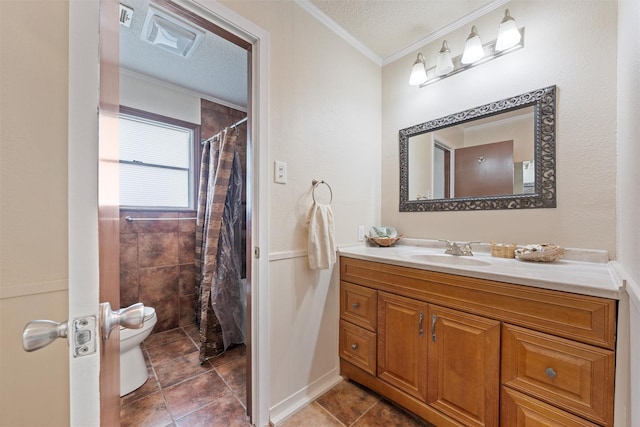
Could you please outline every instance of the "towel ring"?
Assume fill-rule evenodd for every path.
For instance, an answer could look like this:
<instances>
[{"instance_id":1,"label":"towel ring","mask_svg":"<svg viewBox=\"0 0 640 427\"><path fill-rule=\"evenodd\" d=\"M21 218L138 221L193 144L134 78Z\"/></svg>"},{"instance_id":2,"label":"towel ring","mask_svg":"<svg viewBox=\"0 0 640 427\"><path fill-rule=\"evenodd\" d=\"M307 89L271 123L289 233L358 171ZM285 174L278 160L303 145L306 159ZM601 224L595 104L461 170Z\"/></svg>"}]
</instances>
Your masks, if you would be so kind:
<instances>
[{"instance_id":1,"label":"towel ring","mask_svg":"<svg viewBox=\"0 0 640 427\"><path fill-rule=\"evenodd\" d=\"M331 187L326 181L322 180L318 181L318 180L313 179L312 182L313 187L312 194L313 201L316 202L315 193L316 188L321 184L323 184L327 186L329 190L330 194L330 197L329 204L332 202L333 196Z\"/></svg>"}]
</instances>

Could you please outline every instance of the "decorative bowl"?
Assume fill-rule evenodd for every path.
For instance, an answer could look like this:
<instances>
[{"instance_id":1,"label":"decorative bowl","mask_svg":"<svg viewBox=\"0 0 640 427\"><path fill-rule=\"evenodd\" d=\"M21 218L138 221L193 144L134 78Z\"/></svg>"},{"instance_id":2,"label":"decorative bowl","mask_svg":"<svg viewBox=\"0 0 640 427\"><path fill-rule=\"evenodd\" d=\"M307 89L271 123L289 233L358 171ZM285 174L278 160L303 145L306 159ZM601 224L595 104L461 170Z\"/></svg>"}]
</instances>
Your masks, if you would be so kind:
<instances>
[{"instance_id":1,"label":"decorative bowl","mask_svg":"<svg viewBox=\"0 0 640 427\"><path fill-rule=\"evenodd\" d=\"M389 237L381 237L365 236L368 242L380 247L388 247L393 245L403 236Z\"/></svg>"},{"instance_id":2,"label":"decorative bowl","mask_svg":"<svg viewBox=\"0 0 640 427\"><path fill-rule=\"evenodd\" d=\"M564 255L564 248L554 244L534 244L532 245L527 245L521 248L515 249L515 255L517 259L524 261L547 262L553 262L560 258Z\"/></svg>"},{"instance_id":3,"label":"decorative bowl","mask_svg":"<svg viewBox=\"0 0 640 427\"><path fill-rule=\"evenodd\" d=\"M398 237L398 233L394 227L375 226L370 229L369 234L370 237L374 237L387 238L387 237L392 238Z\"/></svg>"}]
</instances>

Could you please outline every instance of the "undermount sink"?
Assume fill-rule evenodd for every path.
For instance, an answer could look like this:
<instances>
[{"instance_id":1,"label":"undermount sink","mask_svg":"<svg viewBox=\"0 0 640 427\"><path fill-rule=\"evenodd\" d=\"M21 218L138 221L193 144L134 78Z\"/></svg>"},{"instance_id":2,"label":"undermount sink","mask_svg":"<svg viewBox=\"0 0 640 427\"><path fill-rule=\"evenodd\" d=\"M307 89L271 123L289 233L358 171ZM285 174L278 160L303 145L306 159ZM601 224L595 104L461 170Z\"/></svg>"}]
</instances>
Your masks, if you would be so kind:
<instances>
[{"instance_id":1,"label":"undermount sink","mask_svg":"<svg viewBox=\"0 0 640 427\"><path fill-rule=\"evenodd\" d=\"M409 254L408 258L416 262L422 262L448 265L471 266L487 266L491 265L490 263L485 261L466 256L458 256L434 254Z\"/></svg>"}]
</instances>

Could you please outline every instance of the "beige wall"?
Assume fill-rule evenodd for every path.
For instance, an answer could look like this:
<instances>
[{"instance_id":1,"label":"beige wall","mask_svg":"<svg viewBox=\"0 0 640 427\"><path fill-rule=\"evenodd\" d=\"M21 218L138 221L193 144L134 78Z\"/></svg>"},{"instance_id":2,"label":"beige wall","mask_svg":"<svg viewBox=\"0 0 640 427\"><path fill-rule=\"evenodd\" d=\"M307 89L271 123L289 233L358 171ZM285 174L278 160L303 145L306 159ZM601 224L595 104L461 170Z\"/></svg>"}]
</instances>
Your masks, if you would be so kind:
<instances>
[{"instance_id":1,"label":"beige wall","mask_svg":"<svg viewBox=\"0 0 640 427\"><path fill-rule=\"evenodd\" d=\"M306 218L311 205L311 182L313 178L326 180L332 187L337 242L341 244L357 242L357 225L371 225L378 222L380 183L380 68L325 27L292 1L232 1L223 3L270 33L269 101L269 166L272 171L274 160L285 161L288 166L288 184L269 183L270 214L270 253L269 304L272 418L278 418L323 386L319 385L337 375L338 316L337 311L337 275L326 271L319 274L310 271L306 263Z\"/></svg>"},{"instance_id":2,"label":"beige wall","mask_svg":"<svg viewBox=\"0 0 640 427\"><path fill-rule=\"evenodd\" d=\"M26 353L21 348L21 331L29 320L38 319L66 320L68 279L67 266L67 99L68 41L68 5L66 1L20 1L2 0L0 4L0 192L2 197L0 212L0 426L64 426L69 424L68 350L66 341L61 340L38 352Z\"/></svg>"},{"instance_id":3,"label":"beige wall","mask_svg":"<svg viewBox=\"0 0 640 427\"><path fill-rule=\"evenodd\" d=\"M616 82L615 75L617 28L617 9L615 1L556 1L529 0L508 2L507 6L520 27L525 26L525 48L421 89L407 85L409 71L418 51L412 53L384 67L382 77L382 156L385 160L382 171L382 221L384 225L395 226L404 236L486 241L490 240L521 243L554 242L567 247L607 249L612 257L616 257L616 207L615 203L616 151ZM398 213L398 130L412 125L549 85L557 85L557 209L548 209L428 213ZM500 8L475 22L479 33L485 42L495 38L505 8ZM460 54L469 30L470 25L446 36L454 56ZM442 39L420 49L429 64L435 64L435 57L442 43Z\"/></svg>"}]
</instances>

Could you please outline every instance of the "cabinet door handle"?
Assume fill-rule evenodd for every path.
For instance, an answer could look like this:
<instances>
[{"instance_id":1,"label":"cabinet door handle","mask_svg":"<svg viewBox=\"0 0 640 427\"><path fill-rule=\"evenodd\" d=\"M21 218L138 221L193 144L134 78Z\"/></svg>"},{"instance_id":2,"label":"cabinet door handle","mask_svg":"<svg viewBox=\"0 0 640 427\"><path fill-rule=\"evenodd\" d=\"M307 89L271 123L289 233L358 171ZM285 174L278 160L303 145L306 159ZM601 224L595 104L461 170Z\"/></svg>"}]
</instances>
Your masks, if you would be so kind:
<instances>
[{"instance_id":1,"label":"cabinet door handle","mask_svg":"<svg viewBox=\"0 0 640 427\"><path fill-rule=\"evenodd\" d=\"M435 315L432 315L431 331L432 339L433 342L436 342L436 336L435 327L437 320L437 315L433 314Z\"/></svg>"},{"instance_id":2,"label":"cabinet door handle","mask_svg":"<svg viewBox=\"0 0 640 427\"><path fill-rule=\"evenodd\" d=\"M556 371L552 368L548 367L550 368L546 368L545 373L549 378L555 378L557 375Z\"/></svg>"},{"instance_id":3,"label":"cabinet door handle","mask_svg":"<svg viewBox=\"0 0 640 427\"><path fill-rule=\"evenodd\" d=\"M358 347L358 345L356 344L352 344L351 346L352 350L356 350Z\"/></svg>"},{"instance_id":4,"label":"cabinet door handle","mask_svg":"<svg viewBox=\"0 0 640 427\"><path fill-rule=\"evenodd\" d=\"M419 321L418 325L419 331L419 336L422 337L423 335L423 325L424 315L423 311L420 311L419 316Z\"/></svg>"},{"instance_id":5,"label":"cabinet door handle","mask_svg":"<svg viewBox=\"0 0 640 427\"><path fill-rule=\"evenodd\" d=\"M359 308L359 303L355 302L357 303L353 303L352 306L352 307L355 311L355 309Z\"/></svg>"}]
</instances>

